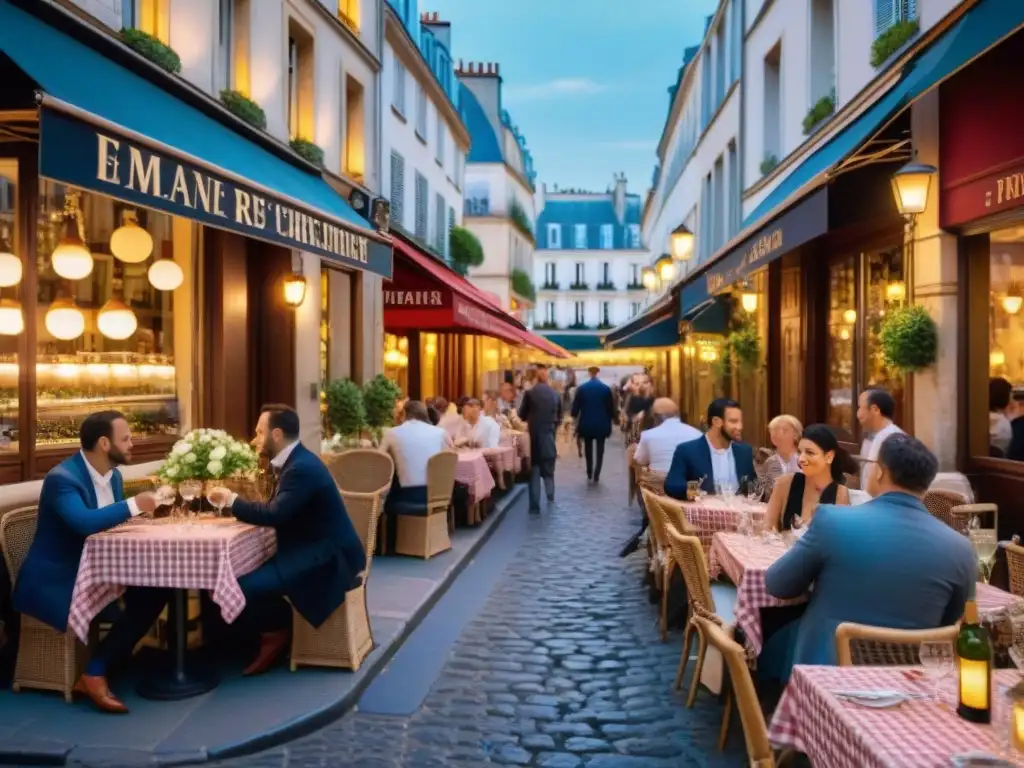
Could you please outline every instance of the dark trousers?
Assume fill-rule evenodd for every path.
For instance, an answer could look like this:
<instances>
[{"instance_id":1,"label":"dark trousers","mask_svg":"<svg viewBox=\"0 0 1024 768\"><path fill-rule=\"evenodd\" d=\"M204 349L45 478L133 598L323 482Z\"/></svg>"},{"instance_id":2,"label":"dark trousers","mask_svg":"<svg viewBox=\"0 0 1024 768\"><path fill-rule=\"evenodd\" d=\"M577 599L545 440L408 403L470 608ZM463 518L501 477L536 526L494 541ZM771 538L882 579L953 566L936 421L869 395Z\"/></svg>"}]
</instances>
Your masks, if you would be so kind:
<instances>
[{"instance_id":1,"label":"dark trousers","mask_svg":"<svg viewBox=\"0 0 1024 768\"><path fill-rule=\"evenodd\" d=\"M585 455L587 474L588 478L598 479L602 469L605 445L606 438L585 438ZM596 442L596 465L594 461L594 445Z\"/></svg>"},{"instance_id":2,"label":"dark trousers","mask_svg":"<svg viewBox=\"0 0 1024 768\"><path fill-rule=\"evenodd\" d=\"M247 626L261 633L280 631L289 628L291 620L291 609L284 597L286 587L280 575L275 558L271 559L255 570L239 578L238 583L246 599L246 605L242 618Z\"/></svg>"},{"instance_id":3,"label":"dark trousers","mask_svg":"<svg viewBox=\"0 0 1024 768\"><path fill-rule=\"evenodd\" d=\"M113 622L111 629L97 647L87 665L86 674L93 676L105 676L111 664L128 658L137 644L150 629L170 600L171 591L166 589L138 587L127 588L123 597L124 609L118 613L117 604L112 604L99 615L98 620L109 620Z\"/></svg>"},{"instance_id":4,"label":"dark trousers","mask_svg":"<svg viewBox=\"0 0 1024 768\"><path fill-rule=\"evenodd\" d=\"M555 486L554 474L555 470L555 459L548 460L534 460L532 464L529 486L529 509L539 511L541 486L541 478L543 478L547 498L549 502L554 500Z\"/></svg>"}]
</instances>

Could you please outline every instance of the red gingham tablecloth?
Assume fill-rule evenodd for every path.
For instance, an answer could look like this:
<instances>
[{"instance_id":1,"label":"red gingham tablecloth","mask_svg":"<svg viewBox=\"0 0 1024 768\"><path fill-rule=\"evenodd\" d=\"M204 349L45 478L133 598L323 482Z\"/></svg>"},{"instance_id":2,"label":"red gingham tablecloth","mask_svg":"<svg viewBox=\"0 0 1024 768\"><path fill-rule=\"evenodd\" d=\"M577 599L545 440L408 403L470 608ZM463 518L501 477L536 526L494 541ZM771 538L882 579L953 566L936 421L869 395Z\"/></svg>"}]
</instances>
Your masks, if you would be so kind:
<instances>
[{"instance_id":1,"label":"red gingham tablecloth","mask_svg":"<svg viewBox=\"0 0 1024 768\"><path fill-rule=\"evenodd\" d=\"M511 445L500 445L496 448L484 448L481 451L488 463L492 465L497 472L515 472L516 456L515 448Z\"/></svg>"},{"instance_id":2,"label":"red gingham tablecloth","mask_svg":"<svg viewBox=\"0 0 1024 768\"><path fill-rule=\"evenodd\" d=\"M161 522L139 519L87 538L81 559L70 608L69 626L83 642L87 641L90 623L99 612L131 586L210 590L226 622L230 623L239 616L245 605L245 599L238 584L238 578L254 570L276 553L276 534L272 528L256 527L227 518L219 518L186 524Z\"/></svg>"},{"instance_id":3,"label":"red gingham tablecloth","mask_svg":"<svg viewBox=\"0 0 1024 768\"><path fill-rule=\"evenodd\" d=\"M766 505L753 502L739 496L732 500L732 507L719 497L709 496L700 501L684 503L687 519L696 530L705 552L709 552L714 534L718 532L735 532L739 527L741 518L740 513L766 509Z\"/></svg>"},{"instance_id":4,"label":"red gingham tablecloth","mask_svg":"<svg viewBox=\"0 0 1024 768\"><path fill-rule=\"evenodd\" d=\"M476 502L488 497L495 487L495 483L482 450L467 450L458 452L458 461L456 467L455 478L456 482L467 486L469 490L470 502Z\"/></svg>"},{"instance_id":5,"label":"red gingham tablecloth","mask_svg":"<svg viewBox=\"0 0 1024 768\"><path fill-rule=\"evenodd\" d=\"M991 725L973 724L957 716L954 708L925 699L908 701L895 708L876 709L841 701L831 693L842 690L893 690L930 694L930 683L909 681L900 667L838 667L797 665L773 716L769 730L770 742L781 749L790 748L806 753L813 765L831 768L937 768L951 765L950 756L974 751L997 755L1009 729L1009 712L999 691L1000 686L1012 686L1021 678L1017 670L996 670L993 680L993 716ZM945 696L950 697L956 683L947 678ZM996 729L1005 729L1001 736Z\"/></svg>"}]
</instances>

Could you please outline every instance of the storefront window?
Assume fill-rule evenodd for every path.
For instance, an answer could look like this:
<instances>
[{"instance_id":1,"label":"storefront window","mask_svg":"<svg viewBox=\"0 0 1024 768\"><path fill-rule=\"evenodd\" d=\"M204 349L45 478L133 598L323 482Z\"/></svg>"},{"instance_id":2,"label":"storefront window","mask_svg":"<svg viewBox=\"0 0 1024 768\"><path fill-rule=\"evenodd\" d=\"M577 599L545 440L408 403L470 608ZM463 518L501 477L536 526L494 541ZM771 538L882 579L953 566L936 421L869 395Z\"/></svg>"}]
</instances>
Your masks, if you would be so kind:
<instances>
[{"instance_id":1,"label":"storefront window","mask_svg":"<svg viewBox=\"0 0 1024 768\"><path fill-rule=\"evenodd\" d=\"M731 397L739 402L744 412L744 424L745 440L756 447L767 444L767 424L769 420L767 397L768 284L767 269L762 269L733 291L733 313L730 337L730 354L732 361Z\"/></svg>"},{"instance_id":2,"label":"storefront window","mask_svg":"<svg viewBox=\"0 0 1024 768\"><path fill-rule=\"evenodd\" d=\"M24 324L24 315L18 298L20 294L20 284L24 270L17 252L18 234L16 230L17 174L17 161L0 158L0 453L19 451L19 379L18 348Z\"/></svg>"},{"instance_id":3,"label":"storefront window","mask_svg":"<svg viewBox=\"0 0 1024 768\"><path fill-rule=\"evenodd\" d=\"M172 219L167 215L125 205L100 195L79 193L54 182L40 180L39 220L37 238L39 266L36 317L37 406L36 443L40 446L72 444L78 440L78 425L88 413L112 407L125 413L137 439L176 435L179 425L173 340L173 290L157 290L150 281L149 268L156 259L173 256ZM71 249L60 239L77 235L80 243Z\"/></svg>"},{"instance_id":4,"label":"storefront window","mask_svg":"<svg viewBox=\"0 0 1024 768\"><path fill-rule=\"evenodd\" d=\"M897 407L893 420L898 424L905 424L905 387L903 377L887 365L879 339L881 329L886 313L903 305L907 299L902 248L897 248L867 254L864 262L866 273L865 317L866 321L864 387L881 387L889 391L895 399Z\"/></svg>"},{"instance_id":5,"label":"storefront window","mask_svg":"<svg viewBox=\"0 0 1024 768\"><path fill-rule=\"evenodd\" d=\"M438 396L438 353L439 344L438 333L422 333L420 337L421 351L421 398L425 399Z\"/></svg>"},{"instance_id":6,"label":"storefront window","mask_svg":"<svg viewBox=\"0 0 1024 768\"><path fill-rule=\"evenodd\" d=\"M1024 459L1024 447L1011 444L1012 430L1009 423L1024 413L1021 401L1024 400L1024 305L1024 227L992 232L990 251L989 352L990 385L989 420L989 442L991 455L1019 460ZM1011 392L1007 403L1005 389Z\"/></svg>"},{"instance_id":7,"label":"storefront window","mask_svg":"<svg viewBox=\"0 0 1024 768\"><path fill-rule=\"evenodd\" d=\"M385 349L383 359L385 376L396 383L404 394L408 392L407 376L408 368L408 337L390 334L385 334Z\"/></svg>"},{"instance_id":8,"label":"storefront window","mask_svg":"<svg viewBox=\"0 0 1024 768\"><path fill-rule=\"evenodd\" d=\"M855 279L855 256L849 256L832 263L829 268L828 355L828 394L827 423L838 430L843 439L851 439L854 433L855 405L853 388L854 378L854 353L857 317Z\"/></svg>"}]
</instances>

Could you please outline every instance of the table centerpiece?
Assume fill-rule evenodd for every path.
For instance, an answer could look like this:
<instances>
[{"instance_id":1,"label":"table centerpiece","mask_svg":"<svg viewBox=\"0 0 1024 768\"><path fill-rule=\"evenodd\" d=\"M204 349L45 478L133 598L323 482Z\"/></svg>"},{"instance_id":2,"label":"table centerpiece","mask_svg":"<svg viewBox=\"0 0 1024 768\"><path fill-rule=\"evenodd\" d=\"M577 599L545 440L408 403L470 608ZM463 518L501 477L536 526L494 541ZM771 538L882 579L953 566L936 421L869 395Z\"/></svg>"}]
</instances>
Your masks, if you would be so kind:
<instances>
[{"instance_id":1,"label":"table centerpiece","mask_svg":"<svg viewBox=\"0 0 1024 768\"><path fill-rule=\"evenodd\" d=\"M204 492L214 485L224 485L246 498L259 498L262 494L259 485L259 462L257 452L246 442L237 440L223 430L199 428L191 431L176 442L157 472L158 479L174 487L189 482L198 482L204 484Z\"/></svg>"}]
</instances>

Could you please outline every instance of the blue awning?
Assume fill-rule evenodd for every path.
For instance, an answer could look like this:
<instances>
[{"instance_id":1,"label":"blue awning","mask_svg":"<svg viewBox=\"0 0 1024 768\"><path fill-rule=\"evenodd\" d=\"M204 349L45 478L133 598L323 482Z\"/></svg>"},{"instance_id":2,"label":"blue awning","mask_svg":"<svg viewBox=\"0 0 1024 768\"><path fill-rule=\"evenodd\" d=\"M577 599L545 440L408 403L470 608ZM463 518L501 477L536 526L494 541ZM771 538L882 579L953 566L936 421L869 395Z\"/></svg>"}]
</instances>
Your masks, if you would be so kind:
<instances>
[{"instance_id":1,"label":"blue awning","mask_svg":"<svg viewBox=\"0 0 1024 768\"><path fill-rule=\"evenodd\" d=\"M349 266L391 277L391 249L389 240L370 229L367 223L321 176L282 157L81 41L87 34L71 36L5 0L0 0L0 50L37 85L42 94L40 137L40 174L49 178L265 240L326 256Z\"/></svg>"},{"instance_id":2,"label":"blue awning","mask_svg":"<svg viewBox=\"0 0 1024 768\"><path fill-rule=\"evenodd\" d=\"M606 338L606 346L611 349L633 349L651 347L665 347L679 344L678 322L673 311L627 335L614 342L609 342Z\"/></svg>"},{"instance_id":3,"label":"blue awning","mask_svg":"<svg viewBox=\"0 0 1024 768\"><path fill-rule=\"evenodd\" d=\"M667 315L674 315L675 294L667 293L644 311L608 332L605 338L605 344L610 347L629 336L647 328Z\"/></svg>"},{"instance_id":4,"label":"blue awning","mask_svg":"<svg viewBox=\"0 0 1024 768\"><path fill-rule=\"evenodd\" d=\"M597 351L602 349L601 336L595 333L549 333L541 331L540 336L570 352L580 352Z\"/></svg>"},{"instance_id":5,"label":"blue awning","mask_svg":"<svg viewBox=\"0 0 1024 768\"><path fill-rule=\"evenodd\" d=\"M921 52L907 65L899 82L852 123L827 142L790 173L744 220L744 228L762 221L803 187L831 170L879 132L890 120L921 95L929 91L1024 24L1024 3L1019 0L981 0L945 33Z\"/></svg>"}]
</instances>

